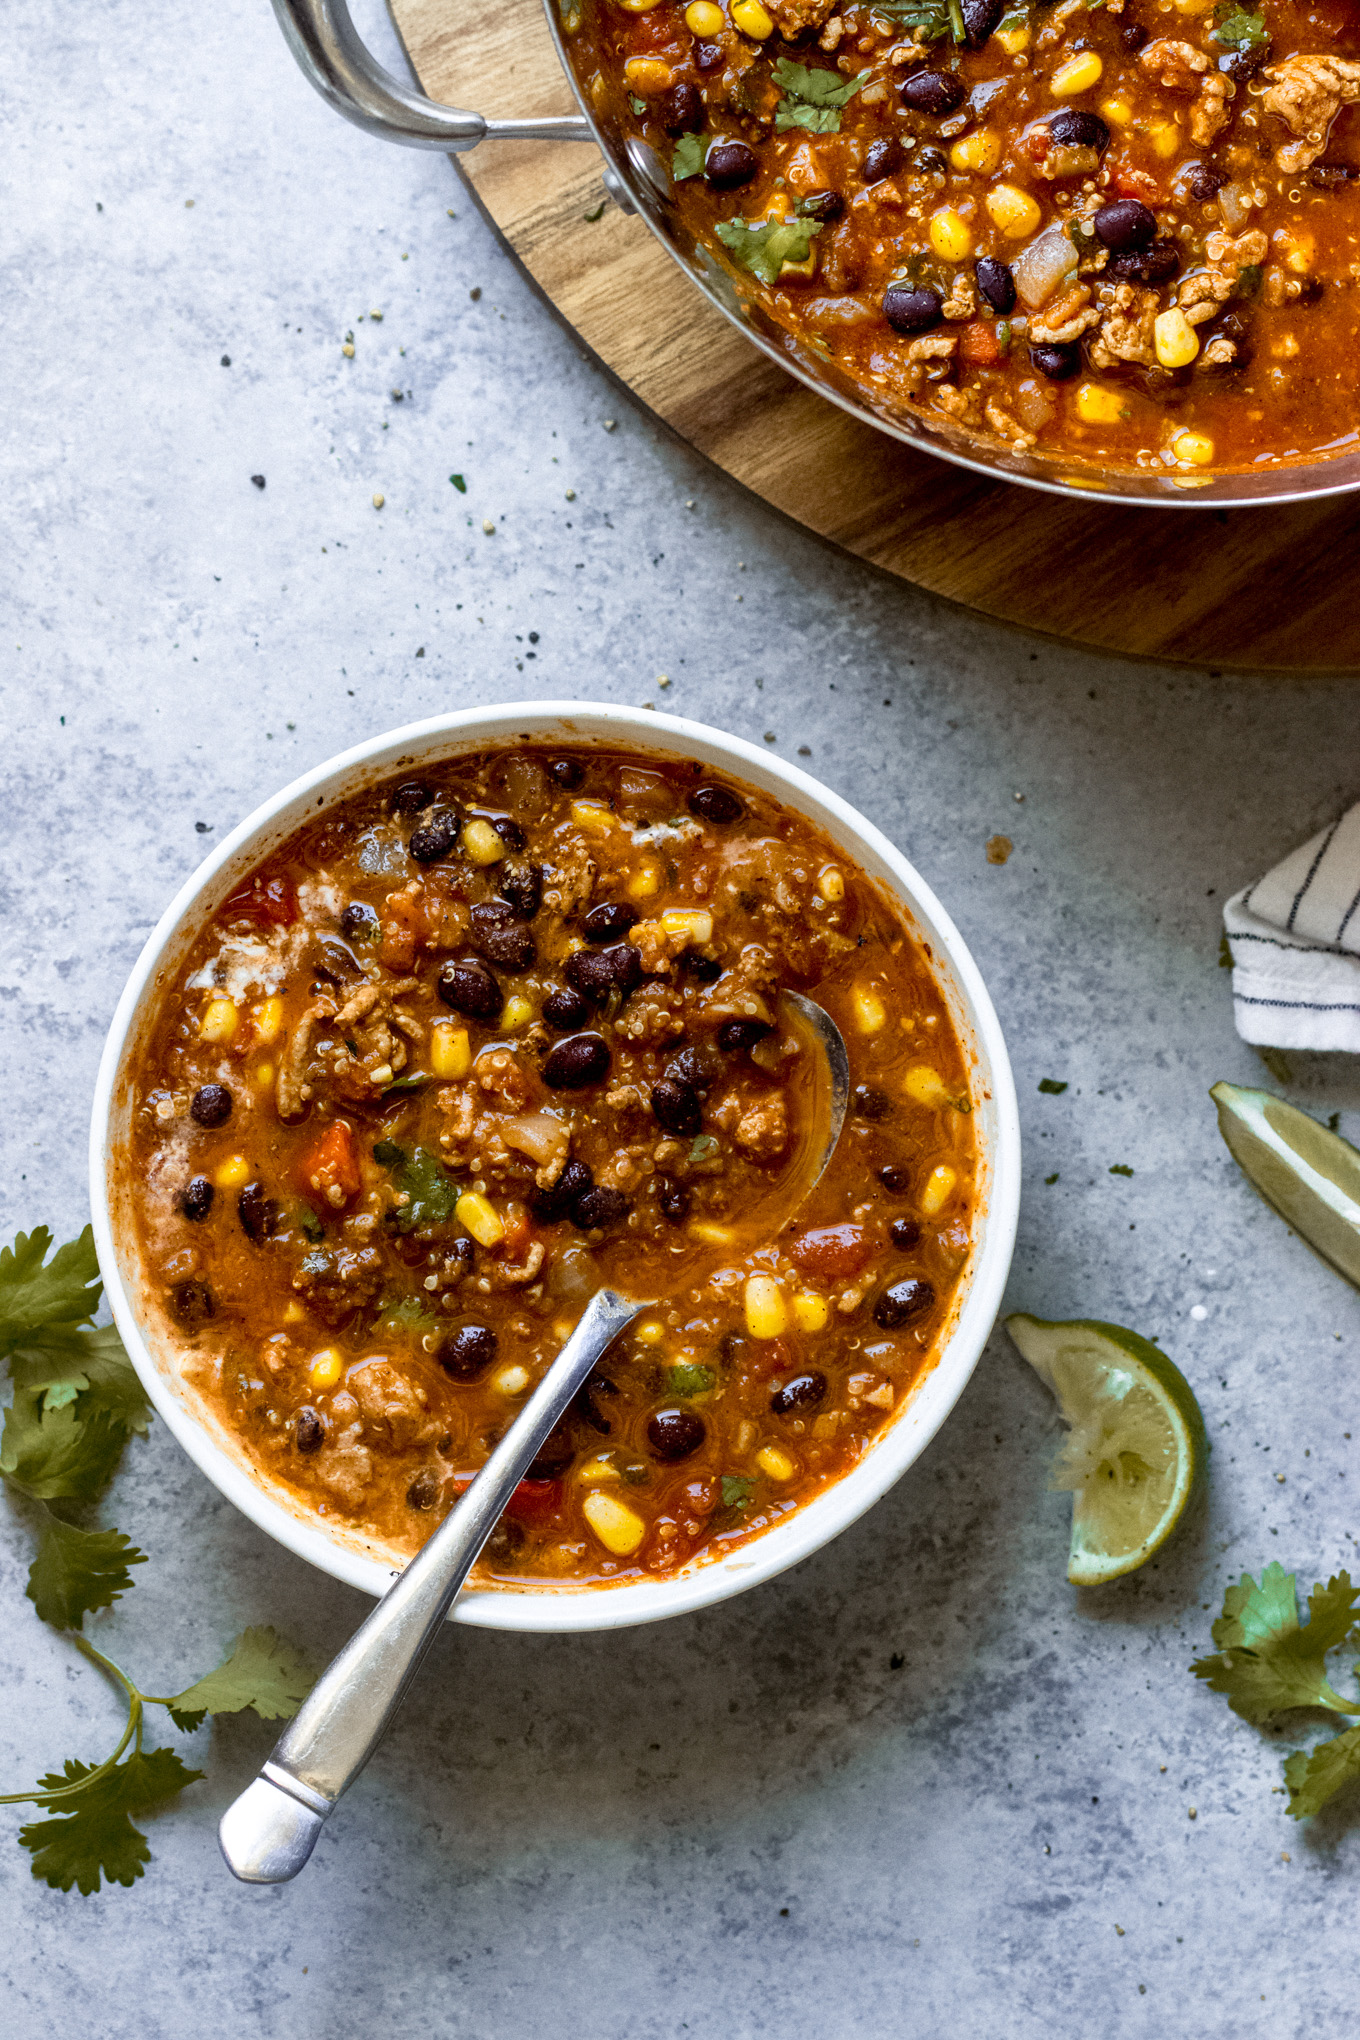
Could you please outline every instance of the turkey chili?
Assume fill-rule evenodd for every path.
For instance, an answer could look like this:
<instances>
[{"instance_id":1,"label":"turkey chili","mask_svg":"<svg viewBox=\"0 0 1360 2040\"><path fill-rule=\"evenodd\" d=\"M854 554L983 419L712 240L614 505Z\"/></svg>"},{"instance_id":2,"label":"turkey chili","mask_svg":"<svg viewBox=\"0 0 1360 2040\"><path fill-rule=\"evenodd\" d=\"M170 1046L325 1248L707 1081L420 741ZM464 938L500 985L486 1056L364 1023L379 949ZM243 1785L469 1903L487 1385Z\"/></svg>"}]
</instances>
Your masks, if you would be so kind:
<instances>
[{"instance_id":1,"label":"turkey chili","mask_svg":"<svg viewBox=\"0 0 1360 2040\"><path fill-rule=\"evenodd\" d=\"M145 1259L180 1371L263 1473L327 1517L402 1554L416 1548L465 1487L604 1282L657 1304L607 1355L521 1485L482 1559L481 1580L577 1584L663 1574L770 1526L851 1467L929 1363L969 1250L975 1169L969 1072L925 953L886 896L805 820L763 795L675 759L524 749L465 757L351 798L296 834L229 898L164 993L137 1081L130 1173ZM835 1160L809 1197L822 1100L816 1059L779 996L785 986L814 996L835 1018L849 1046L853 1098Z\"/></svg>"},{"instance_id":2,"label":"turkey chili","mask_svg":"<svg viewBox=\"0 0 1360 2040\"><path fill-rule=\"evenodd\" d=\"M640 133L670 168L679 212L783 328L848 373L873 409L917 416L949 434L1111 466L1182 475L1339 453L1357 444L1353 365L1360 337L1360 115L1360 7L1351 0L1100 0L885 0L871 7L816 0L563 0L569 44L583 89L613 124Z\"/></svg>"}]
</instances>

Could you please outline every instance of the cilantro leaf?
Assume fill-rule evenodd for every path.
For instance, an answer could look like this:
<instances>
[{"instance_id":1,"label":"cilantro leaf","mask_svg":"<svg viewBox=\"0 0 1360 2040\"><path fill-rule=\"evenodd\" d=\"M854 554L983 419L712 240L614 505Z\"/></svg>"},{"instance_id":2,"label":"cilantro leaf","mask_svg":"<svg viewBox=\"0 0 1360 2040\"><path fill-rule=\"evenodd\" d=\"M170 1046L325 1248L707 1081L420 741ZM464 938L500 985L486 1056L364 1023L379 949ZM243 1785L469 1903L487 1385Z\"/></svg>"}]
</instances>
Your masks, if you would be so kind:
<instances>
[{"instance_id":1,"label":"cilantro leaf","mask_svg":"<svg viewBox=\"0 0 1360 2040\"><path fill-rule=\"evenodd\" d=\"M1283 1772L1289 1796L1288 1810L1294 1818L1301 1819L1318 1812L1337 1792L1360 1778L1360 1726L1347 1730L1307 1751L1296 1751L1285 1761Z\"/></svg>"},{"instance_id":2,"label":"cilantro leaf","mask_svg":"<svg viewBox=\"0 0 1360 2040\"><path fill-rule=\"evenodd\" d=\"M91 1226L87 1225L77 1240L62 1244L45 1267L43 1263L53 1240L48 1227L38 1227L29 1235L17 1234L12 1248L0 1249L0 1358L9 1353L19 1340L35 1328L61 1321L83 1322L93 1317L102 1289Z\"/></svg>"},{"instance_id":3,"label":"cilantro leaf","mask_svg":"<svg viewBox=\"0 0 1360 2040\"><path fill-rule=\"evenodd\" d=\"M114 1325L99 1327L57 1322L21 1336L10 1356L11 1373L16 1386L41 1393L46 1413L80 1399L79 1416L83 1419L103 1410L129 1430L145 1434L150 1418L150 1404Z\"/></svg>"},{"instance_id":4,"label":"cilantro leaf","mask_svg":"<svg viewBox=\"0 0 1360 2040\"><path fill-rule=\"evenodd\" d=\"M786 58L779 58L772 67L772 77L784 95L775 115L776 132L799 128L818 133L839 132L841 111L871 75L867 69L851 79L842 78L836 71L804 67Z\"/></svg>"},{"instance_id":5,"label":"cilantro leaf","mask_svg":"<svg viewBox=\"0 0 1360 2040\"><path fill-rule=\"evenodd\" d=\"M667 1376L668 1393L683 1397L693 1397L707 1392L715 1386L716 1374L705 1366L688 1363L677 1363L669 1368Z\"/></svg>"},{"instance_id":6,"label":"cilantro leaf","mask_svg":"<svg viewBox=\"0 0 1360 2040\"><path fill-rule=\"evenodd\" d=\"M1212 38L1223 46L1240 52L1260 48L1270 41L1263 15L1252 12L1240 5L1237 0L1220 0L1214 11L1215 26L1211 32Z\"/></svg>"},{"instance_id":7,"label":"cilantro leaf","mask_svg":"<svg viewBox=\"0 0 1360 2040\"><path fill-rule=\"evenodd\" d=\"M393 1330L404 1330L412 1332L428 1332L439 1328L441 1321L427 1309L417 1295L405 1294L380 1303L378 1323Z\"/></svg>"},{"instance_id":8,"label":"cilantro leaf","mask_svg":"<svg viewBox=\"0 0 1360 2040\"><path fill-rule=\"evenodd\" d=\"M18 1842L33 1853L33 1875L64 1892L75 1886L86 1896L99 1891L101 1878L130 1887L141 1875L151 1853L145 1839L128 1818L159 1806L205 1774L188 1768L169 1748L135 1753L90 1784L86 1791L52 1801L44 1796L95 1775L91 1766L68 1758L62 1774L49 1774L40 1779L36 1796L42 1804L60 1809L58 1816L20 1828Z\"/></svg>"},{"instance_id":9,"label":"cilantro leaf","mask_svg":"<svg viewBox=\"0 0 1360 2040\"><path fill-rule=\"evenodd\" d=\"M1325 1674L1326 1653L1344 1643L1356 1626L1359 1591L1344 1571L1310 1593L1308 1624L1299 1623L1294 1577L1274 1562L1263 1570L1259 1585L1249 1574L1226 1591L1223 1612L1211 1629L1220 1654L1196 1660L1190 1671L1226 1698L1235 1713L1258 1726L1284 1712L1304 1708L1322 1708L1348 1715L1360 1714L1360 1702L1347 1702L1330 1687Z\"/></svg>"},{"instance_id":10,"label":"cilantro leaf","mask_svg":"<svg viewBox=\"0 0 1360 2040\"><path fill-rule=\"evenodd\" d=\"M910 30L916 40L925 43L935 42L954 30L953 11L946 0L872 0L872 12L899 23ZM960 17L955 40L962 41L964 36Z\"/></svg>"},{"instance_id":11,"label":"cilantro leaf","mask_svg":"<svg viewBox=\"0 0 1360 2040\"><path fill-rule=\"evenodd\" d=\"M442 1223L453 1217L461 1191L458 1185L447 1175L435 1154L421 1147L409 1153L397 1143L385 1140L375 1143L373 1157L391 1172L398 1189L407 1193L408 1202L389 1216L398 1231L405 1233L424 1226Z\"/></svg>"},{"instance_id":12,"label":"cilantro leaf","mask_svg":"<svg viewBox=\"0 0 1360 2040\"><path fill-rule=\"evenodd\" d=\"M292 1717L315 1681L298 1653L270 1627L248 1628L237 1638L227 1659L215 1670L172 1699L164 1701L176 1726L187 1733L199 1726L206 1714L234 1713L250 1707L265 1721Z\"/></svg>"},{"instance_id":13,"label":"cilantro leaf","mask_svg":"<svg viewBox=\"0 0 1360 2040\"><path fill-rule=\"evenodd\" d=\"M756 1484L753 1478L739 1476L725 1475L721 1477L721 1492L722 1504L725 1508L738 1509L743 1508L750 1499Z\"/></svg>"},{"instance_id":14,"label":"cilantro leaf","mask_svg":"<svg viewBox=\"0 0 1360 2040\"><path fill-rule=\"evenodd\" d=\"M460 494L467 494L467 485L464 476L460 473L450 474L449 481Z\"/></svg>"},{"instance_id":15,"label":"cilantro leaf","mask_svg":"<svg viewBox=\"0 0 1360 2040\"><path fill-rule=\"evenodd\" d=\"M381 1095L384 1102L394 1096L398 1096L415 1091L430 1081L428 1073L416 1072L393 1080L389 1085L385 1086Z\"/></svg>"},{"instance_id":16,"label":"cilantro leaf","mask_svg":"<svg viewBox=\"0 0 1360 2040\"><path fill-rule=\"evenodd\" d=\"M30 1569L26 1592L42 1620L58 1628L80 1629L85 1613L111 1605L132 1583L128 1568L146 1561L147 1555L135 1547L129 1538L116 1530L85 1531L51 1516L45 1527L39 1550Z\"/></svg>"},{"instance_id":17,"label":"cilantro leaf","mask_svg":"<svg viewBox=\"0 0 1360 2040\"><path fill-rule=\"evenodd\" d=\"M706 156L706 145L702 134L686 133L679 138L674 153L672 165L672 181L677 183L701 174Z\"/></svg>"},{"instance_id":18,"label":"cilantro leaf","mask_svg":"<svg viewBox=\"0 0 1360 2040\"><path fill-rule=\"evenodd\" d=\"M0 1437L0 1472L36 1500L94 1501L111 1478L127 1439L123 1425L103 1409L81 1420L73 1403L42 1411L38 1392L17 1388Z\"/></svg>"},{"instance_id":19,"label":"cilantro leaf","mask_svg":"<svg viewBox=\"0 0 1360 2040\"><path fill-rule=\"evenodd\" d=\"M1120 1164L1110 1165L1109 1174L1130 1178L1135 1174L1134 1170L1130 1165Z\"/></svg>"},{"instance_id":20,"label":"cilantro leaf","mask_svg":"<svg viewBox=\"0 0 1360 2040\"><path fill-rule=\"evenodd\" d=\"M1057 1080L1050 1078L1041 1079L1038 1085L1038 1090L1040 1094L1057 1096L1065 1092L1069 1086L1067 1080Z\"/></svg>"},{"instance_id":21,"label":"cilantro leaf","mask_svg":"<svg viewBox=\"0 0 1360 2040\"><path fill-rule=\"evenodd\" d=\"M752 225L737 217L716 227L718 236L741 264L768 285L776 283L785 262L804 263L811 253L811 239L820 229L820 223L803 218Z\"/></svg>"}]
</instances>

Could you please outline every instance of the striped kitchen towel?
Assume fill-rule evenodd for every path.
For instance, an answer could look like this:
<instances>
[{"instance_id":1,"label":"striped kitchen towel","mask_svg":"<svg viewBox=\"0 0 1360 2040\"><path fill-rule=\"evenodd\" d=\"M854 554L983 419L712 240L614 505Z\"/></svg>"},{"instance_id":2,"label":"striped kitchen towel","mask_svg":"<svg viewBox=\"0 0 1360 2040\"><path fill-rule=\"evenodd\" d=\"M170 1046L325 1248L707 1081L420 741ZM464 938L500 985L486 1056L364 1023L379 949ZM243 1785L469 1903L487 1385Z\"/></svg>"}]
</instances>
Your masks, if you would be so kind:
<instances>
[{"instance_id":1,"label":"striped kitchen towel","mask_svg":"<svg viewBox=\"0 0 1360 2040\"><path fill-rule=\"evenodd\" d=\"M1247 1043L1285 1048L1360 1052L1360 807L1359 803L1262 877L1229 900L1224 907L1224 922L1233 962L1232 984L1237 1032Z\"/></svg>"}]
</instances>

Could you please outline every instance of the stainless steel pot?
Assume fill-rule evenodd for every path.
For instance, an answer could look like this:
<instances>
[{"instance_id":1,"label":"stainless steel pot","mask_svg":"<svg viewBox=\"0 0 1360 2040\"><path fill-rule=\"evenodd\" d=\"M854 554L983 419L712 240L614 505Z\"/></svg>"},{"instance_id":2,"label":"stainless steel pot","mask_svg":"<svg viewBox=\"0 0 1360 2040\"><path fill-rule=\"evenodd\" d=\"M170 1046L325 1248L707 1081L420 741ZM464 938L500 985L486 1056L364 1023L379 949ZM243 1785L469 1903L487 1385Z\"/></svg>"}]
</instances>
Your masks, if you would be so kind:
<instances>
[{"instance_id":1,"label":"stainless steel pot","mask_svg":"<svg viewBox=\"0 0 1360 2040\"><path fill-rule=\"evenodd\" d=\"M615 204L640 216L705 297L762 352L820 396L909 446L985 477L1000 478L1059 495L1148 506L1193 509L1294 503L1360 489L1360 453L1306 464L1266 463L1249 471L1207 477L1099 470L1071 460L959 442L923 420L881 411L843 372L771 320L760 305L743 300L728 269L694 240L673 204L669 169L648 145L593 114L583 97L561 31L557 0L543 0L548 29L581 112L578 116L497 120L437 103L399 83L378 64L358 35L344 0L272 0L286 39L304 73L331 106L370 134L409 146L460 154L486 141L505 139L594 142L605 158L604 184Z\"/></svg>"}]
</instances>

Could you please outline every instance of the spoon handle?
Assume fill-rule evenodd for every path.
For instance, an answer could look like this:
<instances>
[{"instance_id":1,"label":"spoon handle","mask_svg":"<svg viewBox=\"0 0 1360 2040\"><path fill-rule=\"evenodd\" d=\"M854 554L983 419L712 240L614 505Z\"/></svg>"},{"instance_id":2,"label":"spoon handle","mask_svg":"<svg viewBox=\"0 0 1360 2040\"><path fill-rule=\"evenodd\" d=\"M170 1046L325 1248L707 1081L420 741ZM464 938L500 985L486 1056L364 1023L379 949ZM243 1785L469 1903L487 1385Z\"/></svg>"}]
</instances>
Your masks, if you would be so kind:
<instances>
[{"instance_id":1,"label":"spoon handle","mask_svg":"<svg viewBox=\"0 0 1360 2040\"><path fill-rule=\"evenodd\" d=\"M326 1818L372 1756L484 1543L538 1451L609 1344L647 1306L605 1289L595 1294L567 1344L448 1517L398 1576L365 1622L332 1662L286 1728L259 1776L223 1815L218 1836L228 1866L242 1882L284 1882L303 1869Z\"/></svg>"}]
</instances>

